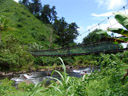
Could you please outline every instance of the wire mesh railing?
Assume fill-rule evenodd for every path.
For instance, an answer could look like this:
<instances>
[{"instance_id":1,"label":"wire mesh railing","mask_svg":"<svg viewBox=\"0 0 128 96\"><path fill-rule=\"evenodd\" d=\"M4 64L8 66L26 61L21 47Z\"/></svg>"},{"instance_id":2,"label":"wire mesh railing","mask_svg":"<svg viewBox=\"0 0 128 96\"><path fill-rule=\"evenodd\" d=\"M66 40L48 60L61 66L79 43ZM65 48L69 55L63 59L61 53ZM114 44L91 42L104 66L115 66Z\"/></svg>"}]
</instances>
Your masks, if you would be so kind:
<instances>
[{"instance_id":1,"label":"wire mesh railing","mask_svg":"<svg viewBox=\"0 0 128 96\"><path fill-rule=\"evenodd\" d=\"M122 48L120 44L114 44L113 42L109 41L105 42L102 42L91 44L78 46L70 48L59 49L51 50L44 50L34 51L30 51L31 54L35 56L69 56L82 55L99 53L103 52L114 51L122 50Z\"/></svg>"}]
</instances>

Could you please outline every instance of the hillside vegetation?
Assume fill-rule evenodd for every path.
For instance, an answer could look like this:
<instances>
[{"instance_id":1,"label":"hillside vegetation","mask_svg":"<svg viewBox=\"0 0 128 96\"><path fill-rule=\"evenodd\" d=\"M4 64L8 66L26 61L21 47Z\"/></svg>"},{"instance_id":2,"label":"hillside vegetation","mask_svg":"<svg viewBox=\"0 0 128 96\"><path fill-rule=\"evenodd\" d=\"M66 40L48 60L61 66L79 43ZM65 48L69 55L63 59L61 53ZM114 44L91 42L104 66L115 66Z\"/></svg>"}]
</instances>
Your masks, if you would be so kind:
<instances>
[{"instance_id":1,"label":"hillside vegetation","mask_svg":"<svg viewBox=\"0 0 128 96\"><path fill-rule=\"evenodd\" d=\"M7 20L8 26L12 29L5 31L3 31L2 34L2 42L0 45L0 70L19 71L23 69L30 69L31 66L36 63L44 63L48 59L50 58L36 58L32 56L31 55L28 51L28 50L43 49L48 49L50 45L50 43L49 43L51 38L50 38L52 30L51 25L48 25L44 24L39 20L32 14L31 14L25 6L15 2L12 0L1 0L0 3L0 16L4 16ZM52 35L52 39L54 39L56 35ZM52 46L57 46L57 45L53 43Z\"/></svg>"},{"instance_id":2,"label":"hillside vegetation","mask_svg":"<svg viewBox=\"0 0 128 96\"><path fill-rule=\"evenodd\" d=\"M52 29L49 27L48 27L45 25L29 12L27 8L22 5L15 2L11 0L5 0L0 3L0 15L2 15L6 16L6 17L9 21L9 25L14 28L16 29L12 30L10 31L12 32L3 32L3 37L4 35L3 41L5 38L6 37L11 34L12 36L16 38L23 44L30 44L36 42L38 44L44 45L42 46L44 47L48 47L49 45L49 37L51 33Z\"/></svg>"},{"instance_id":3,"label":"hillside vegetation","mask_svg":"<svg viewBox=\"0 0 128 96\"><path fill-rule=\"evenodd\" d=\"M50 24L45 25L33 15L29 12L27 8L11 0L0 0L0 35L2 35L2 40L0 43L0 71L5 71L3 72L10 71L16 71L31 70L41 68L35 65L37 64L42 66L47 65L52 65L51 61L52 62L58 64L62 64L62 69L65 71L61 72L56 70L51 73L57 72L60 76L60 79L47 76L52 79L50 85L46 86L47 79L40 83L35 85L31 83L28 84L24 82L19 83L16 87L14 82L8 79L0 80L0 96L128 96L128 50L121 53L113 54L106 54L102 53L97 55L92 54L90 55L74 57L68 57L62 60L60 57L61 62L55 58L40 57L38 58L33 57L27 50L47 49L51 47L49 42L53 43L54 46L59 46L55 44L61 43L61 39L58 43L54 44L51 39L50 36L52 32L52 28ZM91 66L99 66L100 70L95 70L89 75L85 73L81 78L77 78L69 76L66 72L65 64ZM63 36L62 34L58 35L57 34L63 32L64 33L71 32L72 27L76 27L72 33L76 32L77 34L76 28L78 27L74 24L76 23L68 24L65 22L64 18L56 21L58 28L55 27L55 31L58 33L51 38L56 40L56 35L60 37L59 40ZM118 22L128 29L128 16L119 13L114 16ZM115 38L115 41L120 39L124 41L128 41L128 30L120 29L108 29L110 31L124 35L127 38ZM93 33L88 35L84 40L89 42L90 38L99 37L99 35ZM62 28L62 24L66 24L66 28ZM4 27L5 20L9 23ZM74 38L67 38L69 40L71 39L73 44ZM100 30L99 34L104 33ZM65 46L62 42L61 46ZM96 38L92 41L97 41ZM58 31L58 30L63 29L62 31ZM68 31L64 30L68 28ZM6 27L9 26L9 29ZM5 28L6 30L2 30ZM66 36L70 37L70 35ZM64 38L62 40L66 40Z\"/></svg>"}]
</instances>

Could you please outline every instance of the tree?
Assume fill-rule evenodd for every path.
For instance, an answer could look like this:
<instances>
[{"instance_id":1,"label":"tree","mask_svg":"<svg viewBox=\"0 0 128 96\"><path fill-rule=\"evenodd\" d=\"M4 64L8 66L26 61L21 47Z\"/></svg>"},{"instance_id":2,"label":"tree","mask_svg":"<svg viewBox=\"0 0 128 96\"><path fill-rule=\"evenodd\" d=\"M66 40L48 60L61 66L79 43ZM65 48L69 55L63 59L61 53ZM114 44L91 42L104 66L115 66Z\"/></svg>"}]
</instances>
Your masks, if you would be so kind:
<instances>
[{"instance_id":1,"label":"tree","mask_svg":"<svg viewBox=\"0 0 128 96\"><path fill-rule=\"evenodd\" d=\"M58 37L57 36L56 43L58 44L62 47L68 47L71 43L75 43L74 42L73 40L77 37L78 33L77 28L79 27L74 23L68 24L62 16L62 18L58 20L56 19L53 25L55 35L56 33Z\"/></svg>"},{"instance_id":2,"label":"tree","mask_svg":"<svg viewBox=\"0 0 128 96\"><path fill-rule=\"evenodd\" d=\"M84 44L88 44L91 43L104 41L109 37L110 37L107 33L97 34L97 32L100 32L104 30L98 29L97 29L95 30L94 31L90 33L84 38L82 43Z\"/></svg>"},{"instance_id":3,"label":"tree","mask_svg":"<svg viewBox=\"0 0 128 96\"><path fill-rule=\"evenodd\" d=\"M48 5L44 5L42 8L42 5L40 1L41 0L31 0L31 2L28 1L30 0L22 0L18 1L22 4L23 4L28 8L31 13L35 15L35 17L36 17L46 24L53 24L54 22L57 18L57 13L55 9L56 9L55 6L52 6L50 9L50 5L46 4Z\"/></svg>"},{"instance_id":4,"label":"tree","mask_svg":"<svg viewBox=\"0 0 128 96\"><path fill-rule=\"evenodd\" d=\"M32 14L39 14L40 13L42 9L42 5L40 1L41 0L32 0L32 2L29 2L29 3L26 7L29 9Z\"/></svg>"},{"instance_id":5,"label":"tree","mask_svg":"<svg viewBox=\"0 0 128 96\"><path fill-rule=\"evenodd\" d=\"M50 23L53 23L57 18L57 12L55 11L56 7L54 6L52 6L51 10L51 14Z\"/></svg>"},{"instance_id":6,"label":"tree","mask_svg":"<svg viewBox=\"0 0 128 96\"><path fill-rule=\"evenodd\" d=\"M40 18L44 23L49 24L53 24L53 23L57 18L56 14L57 16L57 12L55 11L55 7L54 5L51 9L49 5L48 5L49 4L45 5L44 6L42 9Z\"/></svg>"},{"instance_id":7,"label":"tree","mask_svg":"<svg viewBox=\"0 0 128 96\"><path fill-rule=\"evenodd\" d=\"M1 44L2 36L2 32L4 31L8 31L9 29L8 20L4 17L6 16L0 16L0 42Z\"/></svg>"},{"instance_id":8,"label":"tree","mask_svg":"<svg viewBox=\"0 0 128 96\"><path fill-rule=\"evenodd\" d=\"M33 15L33 9L34 11L33 6L34 6L33 3L29 3L28 6L26 6Z\"/></svg>"},{"instance_id":9,"label":"tree","mask_svg":"<svg viewBox=\"0 0 128 96\"><path fill-rule=\"evenodd\" d=\"M54 29L54 33L57 34L58 37L57 38L55 42L61 46L64 47L65 45L65 38L66 34L64 33L66 33L66 29L68 25L64 18L62 16L62 18L58 20L56 19L53 25Z\"/></svg>"},{"instance_id":10,"label":"tree","mask_svg":"<svg viewBox=\"0 0 128 96\"><path fill-rule=\"evenodd\" d=\"M27 6L27 5L29 1L30 0L22 0L24 1L19 1L26 6Z\"/></svg>"},{"instance_id":11,"label":"tree","mask_svg":"<svg viewBox=\"0 0 128 96\"><path fill-rule=\"evenodd\" d=\"M42 8L42 4L41 4L40 0L32 0L33 2L33 14L39 13L40 12Z\"/></svg>"},{"instance_id":12,"label":"tree","mask_svg":"<svg viewBox=\"0 0 128 96\"><path fill-rule=\"evenodd\" d=\"M49 24L50 22L50 20L49 20L51 17L51 10L49 5L44 5L44 7L42 9L40 18L44 23Z\"/></svg>"},{"instance_id":13,"label":"tree","mask_svg":"<svg viewBox=\"0 0 128 96\"><path fill-rule=\"evenodd\" d=\"M79 34L78 33L78 29L77 31L78 25L77 27L76 23L71 23L70 25L69 23L67 30L66 29L66 34L65 41L68 43L73 43L75 41L73 41Z\"/></svg>"}]
</instances>

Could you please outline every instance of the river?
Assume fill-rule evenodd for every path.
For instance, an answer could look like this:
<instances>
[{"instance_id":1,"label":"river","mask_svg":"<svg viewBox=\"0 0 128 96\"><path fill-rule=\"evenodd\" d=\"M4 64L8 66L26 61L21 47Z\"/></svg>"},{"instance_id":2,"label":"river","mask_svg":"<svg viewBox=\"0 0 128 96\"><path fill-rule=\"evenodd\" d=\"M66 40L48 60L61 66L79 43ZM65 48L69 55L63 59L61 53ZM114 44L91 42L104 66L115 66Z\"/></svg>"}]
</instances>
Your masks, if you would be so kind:
<instances>
[{"instance_id":1,"label":"river","mask_svg":"<svg viewBox=\"0 0 128 96\"><path fill-rule=\"evenodd\" d=\"M45 80L47 84L48 83L49 83L51 79L51 73L53 72L51 71L39 71L37 72L29 72L31 73L20 74L15 77L11 77L10 79L14 81L15 81L15 83L16 85L20 83L21 82L25 82L23 81L27 82L26 81L29 82L34 83L32 84L37 84ZM88 74L89 75L95 70L99 70L99 67L84 67L76 69L71 69L69 70L68 68L67 73L69 76L73 76L79 78L83 76L84 75ZM52 77L59 78L60 78L59 74L55 73L52 75Z\"/></svg>"}]
</instances>

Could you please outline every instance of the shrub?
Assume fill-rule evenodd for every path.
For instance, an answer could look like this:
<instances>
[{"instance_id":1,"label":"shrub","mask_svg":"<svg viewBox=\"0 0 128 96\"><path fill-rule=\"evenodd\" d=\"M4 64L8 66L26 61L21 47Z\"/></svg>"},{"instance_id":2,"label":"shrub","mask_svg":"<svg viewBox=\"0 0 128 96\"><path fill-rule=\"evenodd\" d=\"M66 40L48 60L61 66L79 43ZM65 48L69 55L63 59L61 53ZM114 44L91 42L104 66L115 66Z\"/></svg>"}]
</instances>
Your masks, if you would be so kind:
<instances>
[{"instance_id":1,"label":"shrub","mask_svg":"<svg viewBox=\"0 0 128 96\"><path fill-rule=\"evenodd\" d=\"M13 37L11 36L10 36L5 40L7 41L3 42L0 48L0 66L1 70L5 70L5 69L9 71L19 71L23 69L28 69L33 63L33 58L30 53L25 50L27 49L25 49L21 46L19 41Z\"/></svg>"}]
</instances>

